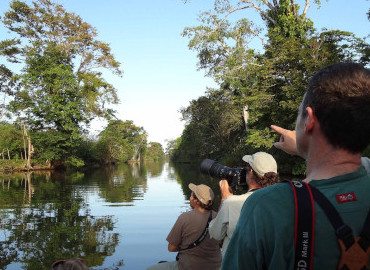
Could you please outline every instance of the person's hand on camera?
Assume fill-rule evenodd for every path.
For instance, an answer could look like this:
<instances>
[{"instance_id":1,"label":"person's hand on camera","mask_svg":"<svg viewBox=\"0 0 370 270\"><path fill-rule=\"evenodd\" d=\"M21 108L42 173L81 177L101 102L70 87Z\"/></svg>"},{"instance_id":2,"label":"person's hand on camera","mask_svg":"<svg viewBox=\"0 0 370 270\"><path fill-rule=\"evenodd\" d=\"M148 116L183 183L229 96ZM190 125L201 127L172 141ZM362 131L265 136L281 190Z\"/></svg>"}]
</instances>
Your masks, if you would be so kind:
<instances>
[{"instance_id":1,"label":"person's hand on camera","mask_svg":"<svg viewBox=\"0 0 370 270\"><path fill-rule=\"evenodd\" d=\"M281 135L280 138L279 142L275 142L274 145L276 148L280 149L289 154L295 155L299 155L296 145L296 135L295 130L289 130L279 127L280 126L271 125L271 129L277 133Z\"/></svg>"},{"instance_id":2,"label":"person's hand on camera","mask_svg":"<svg viewBox=\"0 0 370 270\"><path fill-rule=\"evenodd\" d=\"M219 183L220 188L222 197L222 201L223 201L229 196L233 195L233 192L232 194L231 189L229 185L227 180L223 179L224 180L220 180Z\"/></svg>"}]
</instances>

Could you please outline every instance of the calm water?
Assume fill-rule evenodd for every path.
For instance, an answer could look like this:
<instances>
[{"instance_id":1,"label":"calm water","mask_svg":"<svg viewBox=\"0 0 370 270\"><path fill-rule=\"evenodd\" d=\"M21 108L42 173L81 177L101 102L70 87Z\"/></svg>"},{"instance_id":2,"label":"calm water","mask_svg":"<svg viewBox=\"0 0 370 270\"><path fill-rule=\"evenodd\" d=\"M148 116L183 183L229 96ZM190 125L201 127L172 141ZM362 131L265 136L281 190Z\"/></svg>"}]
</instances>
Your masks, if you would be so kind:
<instances>
[{"instance_id":1,"label":"calm water","mask_svg":"<svg viewBox=\"0 0 370 270\"><path fill-rule=\"evenodd\" d=\"M199 175L198 168L187 165L176 165L176 168L166 162L131 166L126 165L70 174L51 172L26 174L0 175L0 269L50 269L52 262L59 259L77 257L84 258L92 269L115 269L140 270L161 260L174 260L176 255L167 251L166 236L180 213L190 209L189 202L190 191L187 186L191 182L198 184L203 183L211 186L219 199L218 181Z\"/></svg>"}]
</instances>

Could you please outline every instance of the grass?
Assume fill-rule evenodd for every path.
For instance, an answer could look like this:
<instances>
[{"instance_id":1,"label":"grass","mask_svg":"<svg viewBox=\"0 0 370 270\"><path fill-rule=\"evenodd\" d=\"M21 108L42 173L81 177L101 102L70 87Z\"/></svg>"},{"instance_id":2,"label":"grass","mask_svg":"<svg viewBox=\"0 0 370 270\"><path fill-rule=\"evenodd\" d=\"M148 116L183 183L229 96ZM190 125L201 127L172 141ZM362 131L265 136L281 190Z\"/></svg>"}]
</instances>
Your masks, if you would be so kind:
<instances>
[{"instance_id":1,"label":"grass","mask_svg":"<svg viewBox=\"0 0 370 270\"><path fill-rule=\"evenodd\" d=\"M26 161L25 160L21 160L11 159L12 160L6 159L0 159L0 171L20 171L25 170Z\"/></svg>"}]
</instances>

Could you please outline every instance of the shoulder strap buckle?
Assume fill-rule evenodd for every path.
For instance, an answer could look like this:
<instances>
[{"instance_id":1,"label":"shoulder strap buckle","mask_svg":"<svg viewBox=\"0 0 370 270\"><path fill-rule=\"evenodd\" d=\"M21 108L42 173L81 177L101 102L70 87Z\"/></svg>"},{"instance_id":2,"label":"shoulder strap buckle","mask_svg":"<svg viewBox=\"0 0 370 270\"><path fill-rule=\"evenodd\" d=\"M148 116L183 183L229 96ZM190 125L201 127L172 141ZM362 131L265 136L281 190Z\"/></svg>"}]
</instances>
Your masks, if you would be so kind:
<instances>
[{"instance_id":1,"label":"shoulder strap buckle","mask_svg":"<svg viewBox=\"0 0 370 270\"><path fill-rule=\"evenodd\" d=\"M346 248L347 249L352 246L355 242L355 241L352 230L348 225L344 224L337 228L336 230L336 234L338 238L342 240Z\"/></svg>"}]
</instances>

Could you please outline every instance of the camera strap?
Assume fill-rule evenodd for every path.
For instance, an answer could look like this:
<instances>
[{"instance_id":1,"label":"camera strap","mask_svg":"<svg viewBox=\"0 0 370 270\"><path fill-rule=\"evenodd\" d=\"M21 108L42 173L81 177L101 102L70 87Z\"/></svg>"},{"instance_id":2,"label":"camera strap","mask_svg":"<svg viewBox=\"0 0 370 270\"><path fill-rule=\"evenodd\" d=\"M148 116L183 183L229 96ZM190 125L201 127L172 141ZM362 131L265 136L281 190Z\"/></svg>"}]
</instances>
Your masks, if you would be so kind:
<instances>
[{"instance_id":1,"label":"camera strap","mask_svg":"<svg viewBox=\"0 0 370 270\"><path fill-rule=\"evenodd\" d=\"M339 270L365 270L369 269L370 248L370 209L369 211L362 231L359 237L354 237L352 230L348 225L344 223L338 212L329 200L318 189L303 182L291 181L290 183L293 189L295 204L295 234L294 238L295 248L295 260L294 269L312 269L313 263L315 224L315 219L314 200L320 206L326 215L335 231L338 241L341 253L337 268Z\"/></svg>"},{"instance_id":2,"label":"camera strap","mask_svg":"<svg viewBox=\"0 0 370 270\"><path fill-rule=\"evenodd\" d=\"M182 251L190 249L195 247L199 245L205 238L208 232L209 225L212 219L212 210L210 210L210 215L207 222L206 226L203 231L202 233L197 240L196 240L187 247L183 249L180 249L180 251ZM176 257L176 260L180 259L179 258L179 252Z\"/></svg>"},{"instance_id":3,"label":"camera strap","mask_svg":"<svg viewBox=\"0 0 370 270\"><path fill-rule=\"evenodd\" d=\"M315 213L314 202L311 190L308 184L304 182L296 181L288 181L292 187L294 197L295 205L295 226L294 224L295 231L294 238L295 252L295 256L294 269L307 269L311 270L313 263L314 242L315 228Z\"/></svg>"}]
</instances>

